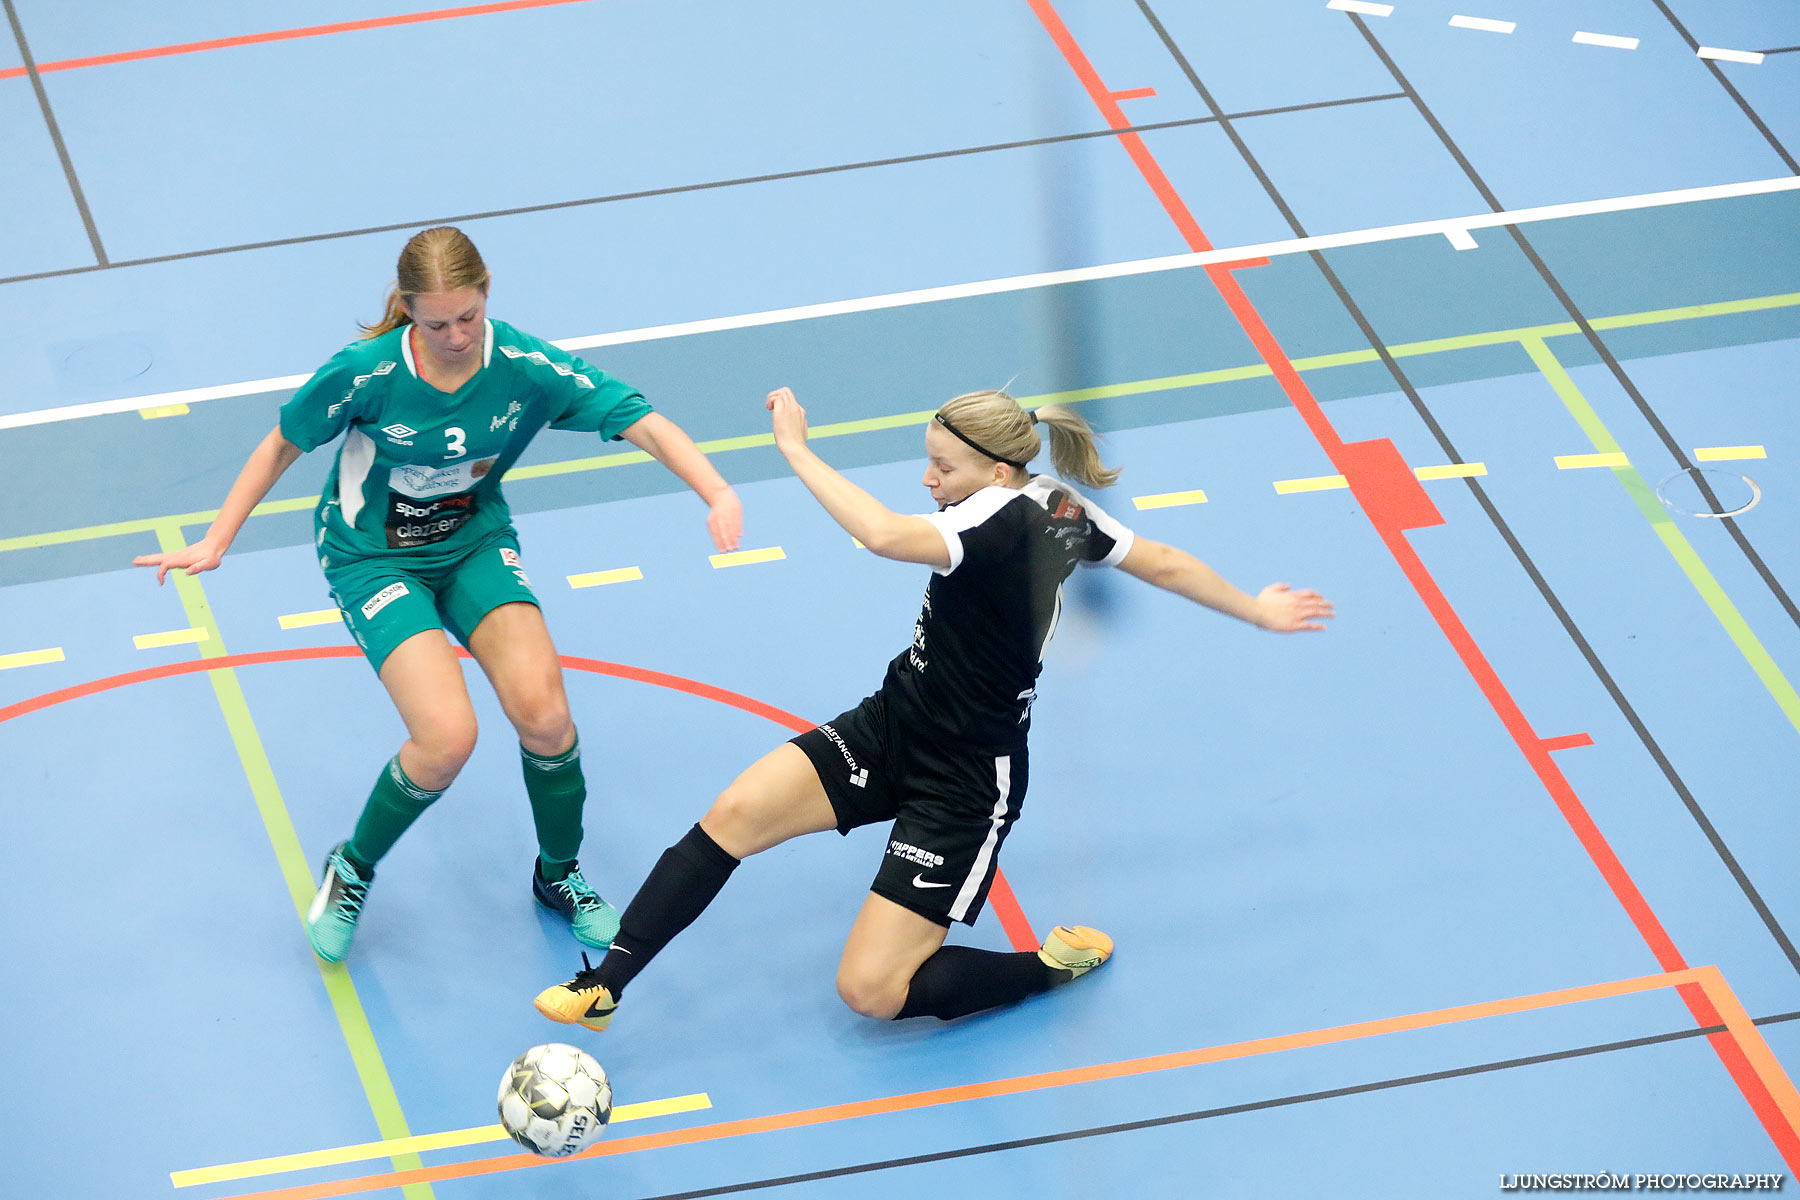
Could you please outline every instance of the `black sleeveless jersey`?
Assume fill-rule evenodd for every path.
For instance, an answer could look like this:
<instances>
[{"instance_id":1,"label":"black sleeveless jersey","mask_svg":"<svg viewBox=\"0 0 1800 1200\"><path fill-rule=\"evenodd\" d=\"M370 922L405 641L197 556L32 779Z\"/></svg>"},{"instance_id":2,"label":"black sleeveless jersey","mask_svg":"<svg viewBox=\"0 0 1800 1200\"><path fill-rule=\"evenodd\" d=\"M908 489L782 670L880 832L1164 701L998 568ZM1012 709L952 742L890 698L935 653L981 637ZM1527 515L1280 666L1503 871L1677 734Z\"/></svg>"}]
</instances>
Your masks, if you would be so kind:
<instances>
[{"instance_id":1,"label":"black sleeveless jersey","mask_svg":"<svg viewBox=\"0 0 1800 1200\"><path fill-rule=\"evenodd\" d=\"M1134 534L1065 484L1046 476L1034 476L1023 489L989 486L927 518L941 532L949 552L949 566L933 570L909 648L891 661L883 686L904 721L944 740L981 747L1011 747L1024 743L1042 657L1060 617L1063 583L1078 565L1116 566L1130 550Z\"/></svg>"}]
</instances>

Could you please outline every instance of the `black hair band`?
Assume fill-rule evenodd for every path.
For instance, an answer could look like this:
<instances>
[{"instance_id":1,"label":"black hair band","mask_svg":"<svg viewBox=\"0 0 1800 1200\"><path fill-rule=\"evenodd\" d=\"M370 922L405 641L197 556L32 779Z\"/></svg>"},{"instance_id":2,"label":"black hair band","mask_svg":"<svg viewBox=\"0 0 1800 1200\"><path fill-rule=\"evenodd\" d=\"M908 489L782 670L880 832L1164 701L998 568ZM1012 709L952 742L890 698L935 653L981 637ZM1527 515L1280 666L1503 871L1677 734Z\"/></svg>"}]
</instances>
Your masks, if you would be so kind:
<instances>
[{"instance_id":1,"label":"black hair band","mask_svg":"<svg viewBox=\"0 0 1800 1200\"><path fill-rule=\"evenodd\" d=\"M942 413L938 411L932 419L972 449L989 458L1020 470L1028 470L1027 462L1006 458L995 453L978 444L955 427Z\"/></svg>"}]
</instances>

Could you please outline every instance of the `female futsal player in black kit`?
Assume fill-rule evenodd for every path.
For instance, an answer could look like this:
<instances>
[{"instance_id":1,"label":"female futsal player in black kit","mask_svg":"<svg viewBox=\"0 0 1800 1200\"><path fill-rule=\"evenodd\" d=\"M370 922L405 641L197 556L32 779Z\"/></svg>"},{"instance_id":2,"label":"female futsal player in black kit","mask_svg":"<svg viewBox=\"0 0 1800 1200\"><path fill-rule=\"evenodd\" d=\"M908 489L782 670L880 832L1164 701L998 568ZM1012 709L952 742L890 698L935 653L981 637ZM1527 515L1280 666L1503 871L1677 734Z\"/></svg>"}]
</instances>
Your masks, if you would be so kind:
<instances>
[{"instance_id":1,"label":"female futsal player in black kit","mask_svg":"<svg viewBox=\"0 0 1800 1200\"><path fill-rule=\"evenodd\" d=\"M973 392L945 403L925 429L928 462L922 481L940 507L931 516L898 516L820 460L807 446L805 412L785 387L769 396L776 445L804 484L839 525L879 556L934 568L910 646L892 661L880 689L849 712L776 748L736 778L693 829L664 853L624 913L620 933L601 963L538 995L535 1007L553 1020L604 1030L627 983L713 900L741 860L801 834L893 821L882 862L846 943L837 975L838 994L856 1012L878 1019L935 1016L947 1020L1022 999L1085 974L1112 955L1111 939L1085 926L1058 926L1036 952L1007 953L943 944L952 922L974 923L996 871L997 854L1026 794L1029 715L1042 656L1060 613L1062 584L1077 565L1115 566L1140 579L1271 631L1321 630L1334 607L1316 592L1275 584L1250 597L1184 551L1134 535L1067 485L1025 469L1040 449L1038 424L1047 427L1055 470L1092 488L1110 485L1119 472L1102 466L1091 430L1077 414L1057 405L1029 412L1003 391Z\"/></svg>"}]
</instances>

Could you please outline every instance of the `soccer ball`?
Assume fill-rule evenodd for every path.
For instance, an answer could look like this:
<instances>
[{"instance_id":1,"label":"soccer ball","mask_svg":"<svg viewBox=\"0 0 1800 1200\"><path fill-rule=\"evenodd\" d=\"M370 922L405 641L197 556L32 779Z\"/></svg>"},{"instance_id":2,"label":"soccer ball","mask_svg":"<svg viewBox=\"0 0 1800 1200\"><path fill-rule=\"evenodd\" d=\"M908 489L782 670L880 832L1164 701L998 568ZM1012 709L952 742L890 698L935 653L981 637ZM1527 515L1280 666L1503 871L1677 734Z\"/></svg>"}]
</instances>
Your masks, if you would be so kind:
<instances>
[{"instance_id":1,"label":"soccer ball","mask_svg":"<svg viewBox=\"0 0 1800 1200\"><path fill-rule=\"evenodd\" d=\"M604 1070L592 1056L565 1043L535 1046L511 1062L503 1076L497 1097L501 1126L521 1146L544 1157L565 1157L582 1151L603 1133L612 1113L612 1090Z\"/></svg>"}]
</instances>

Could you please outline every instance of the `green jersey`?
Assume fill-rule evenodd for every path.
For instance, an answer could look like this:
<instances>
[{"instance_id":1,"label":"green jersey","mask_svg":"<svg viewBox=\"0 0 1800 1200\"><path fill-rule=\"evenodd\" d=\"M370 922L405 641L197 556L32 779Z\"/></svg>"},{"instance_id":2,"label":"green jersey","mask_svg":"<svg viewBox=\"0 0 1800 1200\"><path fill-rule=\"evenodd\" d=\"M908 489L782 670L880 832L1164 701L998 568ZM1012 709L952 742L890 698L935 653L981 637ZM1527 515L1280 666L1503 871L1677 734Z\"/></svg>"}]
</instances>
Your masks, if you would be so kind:
<instances>
[{"instance_id":1,"label":"green jersey","mask_svg":"<svg viewBox=\"0 0 1800 1200\"><path fill-rule=\"evenodd\" d=\"M454 393L444 393L421 379L411 350L410 325L344 347L280 409L280 431L291 442L307 452L346 434L314 515L322 559L400 555L422 566L453 560L511 521L499 484L503 475L543 427L593 432L614 440L652 409L639 392L579 358L501 322L487 321L481 367Z\"/></svg>"}]
</instances>

